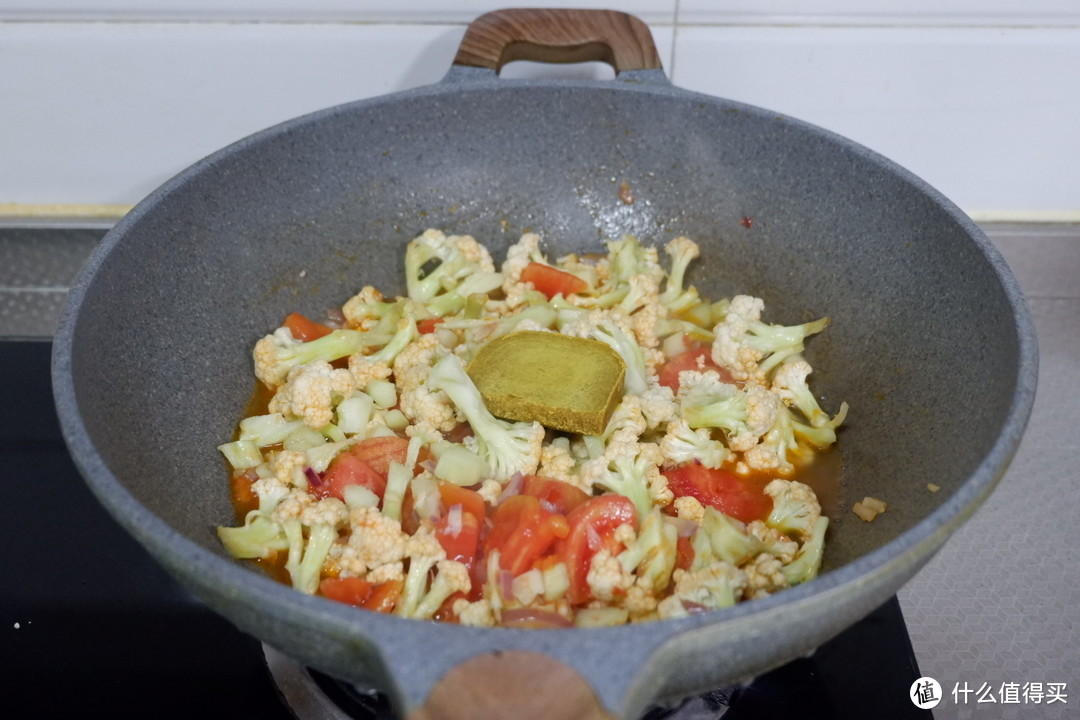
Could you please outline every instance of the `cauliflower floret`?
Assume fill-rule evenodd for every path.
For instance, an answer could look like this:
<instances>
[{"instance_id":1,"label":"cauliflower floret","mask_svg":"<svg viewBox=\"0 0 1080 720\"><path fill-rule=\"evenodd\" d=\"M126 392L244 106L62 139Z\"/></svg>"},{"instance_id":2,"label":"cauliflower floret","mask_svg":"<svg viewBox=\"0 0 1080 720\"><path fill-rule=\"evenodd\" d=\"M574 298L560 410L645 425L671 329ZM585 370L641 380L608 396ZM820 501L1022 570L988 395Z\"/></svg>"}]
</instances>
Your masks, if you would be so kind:
<instances>
[{"instance_id":1,"label":"cauliflower floret","mask_svg":"<svg viewBox=\"0 0 1080 720\"><path fill-rule=\"evenodd\" d=\"M774 479L767 484L764 491L773 499L773 508L765 522L768 526L785 534L794 534L802 538L809 537L821 513L821 508L816 496L809 486L800 482L780 479Z\"/></svg>"},{"instance_id":2,"label":"cauliflower floret","mask_svg":"<svg viewBox=\"0 0 1080 720\"><path fill-rule=\"evenodd\" d=\"M628 316L630 326L639 345L645 348L655 348L659 343L656 325L668 315L666 309L659 300L659 287L656 278L646 274L638 273L629 277L627 281L629 287L626 297L616 306Z\"/></svg>"},{"instance_id":3,"label":"cauliflower floret","mask_svg":"<svg viewBox=\"0 0 1080 720\"><path fill-rule=\"evenodd\" d=\"M670 312L680 312L700 302L700 298L695 288L683 289L686 271L691 261L700 256L700 248L695 242L684 236L673 238L665 247L665 252L672 258L671 269L668 275L665 289L660 299Z\"/></svg>"},{"instance_id":4,"label":"cauliflower floret","mask_svg":"<svg viewBox=\"0 0 1080 720\"><path fill-rule=\"evenodd\" d=\"M503 278L502 290L505 296L505 304L507 309L512 310L520 306L526 301L527 293L531 288L531 283L522 283L521 276L524 269L532 262L546 263L545 259L539 248L540 236L535 233L526 233L515 243L507 249L506 258L501 267Z\"/></svg>"},{"instance_id":5,"label":"cauliflower floret","mask_svg":"<svg viewBox=\"0 0 1080 720\"><path fill-rule=\"evenodd\" d=\"M640 398L634 395L625 395L613 411L601 436L605 442L611 442L634 443L644 433L647 427L647 422L642 412Z\"/></svg>"},{"instance_id":6,"label":"cauliflower floret","mask_svg":"<svg viewBox=\"0 0 1080 720\"><path fill-rule=\"evenodd\" d=\"M452 604L452 609L461 625L475 627L493 627L495 623L495 616L490 603L486 598L471 602L464 598L459 598Z\"/></svg>"},{"instance_id":7,"label":"cauliflower floret","mask_svg":"<svg viewBox=\"0 0 1080 720\"><path fill-rule=\"evenodd\" d=\"M692 430L683 419L670 424L660 444L660 449L663 456L665 466L673 466L688 462L698 461L707 468L719 468L728 457L728 449L720 442L711 438L709 431L704 428Z\"/></svg>"},{"instance_id":8,"label":"cauliflower floret","mask_svg":"<svg viewBox=\"0 0 1080 720\"><path fill-rule=\"evenodd\" d=\"M483 480L477 491L488 505L494 506L498 504L498 500L503 490L503 485L497 479L491 478Z\"/></svg>"},{"instance_id":9,"label":"cauliflower floret","mask_svg":"<svg viewBox=\"0 0 1080 720\"><path fill-rule=\"evenodd\" d=\"M690 520L700 527L704 521L705 511L705 507L697 498L687 495L679 497L674 500L673 505L678 517Z\"/></svg>"},{"instance_id":10,"label":"cauliflower floret","mask_svg":"<svg viewBox=\"0 0 1080 720\"><path fill-rule=\"evenodd\" d=\"M730 371L737 380L753 380L761 385L766 385L766 375L780 363L802 351L806 337L822 331L828 324L828 318L793 326L767 325L760 320L764 304L761 299L740 294L732 299L724 319L714 327L714 341L710 352L714 362Z\"/></svg>"},{"instance_id":11,"label":"cauliflower floret","mask_svg":"<svg viewBox=\"0 0 1080 720\"><path fill-rule=\"evenodd\" d=\"M569 448L569 442L563 438L542 446L540 461L537 474L546 477L554 478L575 486L579 486L580 481L577 477L575 471L577 463Z\"/></svg>"},{"instance_id":12,"label":"cauliflower floret","mask_svg":"<svg viewBox=\"0 0 1080 720\"><path fill-rule=\"evenodd\" d=\"M295 339L288 327L280 327L275 332L260 339L253 349L254 370L257 378L271 388L282 385L292 371L302 366L320 361L328 362L351 355L379 342L368 333L350 329L337 329L319 338L304 342Z\"/></svg>"},{"instance_id":13,"label":"cauliflower floret","mask_svg":"<svg viewBox=\"0 0 1080 720\"><path fill-rule=\"evenodd\" d=\"M403 563L400 561L380 565L369 570L364 578L369 582L375 584L404 579L404 574Z\"/></svg>"},{"instance_id":14,"label":"cauliflower floret","mask_svg":"<svg viewBox=\"0 0 1080 720\"><path fill-rule=\"evenodd\" d=\"M409 420L428 429L444 433L452 430L465 418L457 412L446 393L427 386L427 380L435 363L448 353L441 345L434 333L422 335L403 349L394 360L393 372L398 392L399 408Z\"/></svg>"},{"instance_id":15,"label":"cauliflower floret","mask_svg":"<svg viewBox=\"0 0 1080 720\"><path fill-rule=\"evenodd\" d=\"M749 329L750 323L760 321L760 316L765 304L762 299L744 295L736 295L731 301L725 318L713 328L715 339L711 349L712 361L730 371L734 378L740 380L756 379L763 384L765 380L757 365L763 356L761 352L742 343Z\"/></svg>"},{"instance_id":16,"label":"cauliflower floret","mask_svg":"<svg viewBox=\"0 0 1080 720\"><path fill-rule=\"evenodd\" d=\"M269 454L268 465L275 478L285 485L306 489L307 481L304 471L307 466L307 458L304 452L280 450Z\"/></svg>"},{"instance_id":17,"label":"cauliflower floret","mask_svg":"<svg viewBox=\"0 0 1080 720\"><path fill-rule=\"evenodd\" d=\"M293 521L299 521L305 507L314 503L314 498L303 489L292 489L279 501L273 511L271 516L274 521L283 524Z\"/></svg>"},{"instance_id":18,"label":"cauliflower floret","mask_svg":"<svg viewBox=\"0 0 1080 720\"><path fill-rule=\"evenodd\" d=\"M654 377L650 377L647 390L639 396L641 411L646 421L646 429L655 430L678 418L678 406L675 401L675 395L671 388L659 384Z\"/></svg>"},{"instance_id":19,"label":"cauliflower floret","mask_svg":"<svg viewBox=\"0 0 1080 720\"><path fill-rule=\"evenodd\" d=\"M451 560L441 559L436 563L436 573L428 591L409 615L414 618L425 619L431 618L448 598L455 593L468 593L471 588L471 582L468 569L463 563Z\"/></svg>"},{"instance_id":20,"label":"cauliflower floret","mask_svg":"<svg viewBox=\"0 0 1080 720\"><path fill-rule=\"evenodd\" d=\"M381 362L374 362L367 356L361 353L350 355L348 361L348 369L352 376L356 389L363 389L373 380L383 380L389 377L394 372L388 364Z\"/></svg>"},{"instance_id":21,"label":"cauliflower floret","mask_svg":"<svg viewBox=\"0 0 1080 720\"><path fill-rule=\"evenodd\" d=\"M386 307L392 304L384 302L384 296L379 290L371 286L365 286L354 296L347 301L342 308L342 312L346 320L351 327L366 331L371 329L378 324Z\"/></svg>"},{"instance_id":22,"label":"cauliflower floret","mask_svg":"<svg viewBox=\"0 0 1080 720\"><path fill-rule=\"evenodd\" d=\"M787 412L779 397L762 386L750 381L740 390L731 385L719 381L719 375L714 371L685 371L680 374L680 382L685 378L688 383L685 389L681 386L679 396L683 403L683 417L691 428L709 427L723 430L727 438L728 447L734 452L745 452L754 448L762 437L776 427L778 421L786 418L780 416L781 411Z\"/></svg>"},{"instance_id":23,"label":"cauliflower floret","mask_svg":"<svg viewBox=\"0 0 1080 720\"><path fill-rule=\"evenodd\" d=\"M717 609L732 606L741 596L747 584L746 574L728 562L715 562L704 568L691 572L677 570L673 575L675 584L673 596L677 597L683 602L695 604L710 609Z\"/></svg>"},{"instance_id":24,"label":"cauliflower floret","mask_svg":"<svg viewBox=\"0 0 1080 720\"><path fill-rule=\"evenodd\" d=\"M634 576L623 568L622 564L615 555L605 549L602 549L591 558L586 580L594 599L611 602L622 598L634 582Z\"/></svg>"},{"instance_id":25,"label":"cauliflower floret","mask_svg":"<svg viewBox=\"0 0 1080 720\"><path fill-rule=\"evenodd\" d=\"M328 361L317 361L297 367L289 372L285 383L272 398L268 408L271 413L276 412L301 418L307 426L317 429L322 428L333 421L333 409L335 404L355 391L355 384L351 373L347 370L333 368Z\"/></svg>"},{"instance_id":26,"label":"cauliflower floret","mask_svg":"<svg viewBox=\"0 0 1080 720\"><path fill-rule=\"evenodd\" d=\"M342 576L364 576L370 569L401 562L405 556L409 536L403 532L399 521L386 517L375 507L358 507L349 512L349 523L352 532L339 560Z\"/></svg>"},{"instance_id":27,"label":"cauliflower floret","mask_svg":"<svg viewBox=\"0 0 1080 720\"><path fill-rule=\"evenodd\" d=\"M658 601L651 588L647 587L647 584L639 580L626 590L625 595L620 603L629 613L631 621L637 622L654 618L658 605Z\"/></svg>"},{"instance_id":28,"label":"cauliflower floret","mask_svg":"<svg viewBox=\"0 0 1080 720\"><path fill-rule=\"evenodd\" d=\"M784 563L775 555L766 552L760 554L741 568L746 575L747 583L743 591L743 597L747 599L755 599L765 597L779 590L786 588L789 584L782 570Z\"/></svg>"},{"instance_id":29,"label":"cauliflower floret","mask_svg":"<svg viewBox=\"0 0 1080 720\"><path fill-rule=\"evenodd\" d=\"M747 532L761 542L764 547L765 551L775 556L784 564L791 563L799 549L798 543L777 530L770 527L762 520L755 520L747 525Z\"/></svg>"}]
</instances>

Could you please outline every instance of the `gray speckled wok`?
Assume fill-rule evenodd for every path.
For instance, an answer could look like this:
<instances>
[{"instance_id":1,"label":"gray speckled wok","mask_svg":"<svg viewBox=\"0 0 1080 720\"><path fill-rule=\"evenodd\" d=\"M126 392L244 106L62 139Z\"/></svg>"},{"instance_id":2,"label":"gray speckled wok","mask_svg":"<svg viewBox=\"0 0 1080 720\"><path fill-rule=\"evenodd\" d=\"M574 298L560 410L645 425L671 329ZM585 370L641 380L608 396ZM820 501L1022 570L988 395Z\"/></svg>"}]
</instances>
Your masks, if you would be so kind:
<instances>
[{"instance_id":1,"label":"gray speckled wok","mask_svg":"<svg viewBox=\"0 0 1080 720\"><path fill-rule=\"evenodd\" d=\"M1032 404L1037 373L1036 340L1020 292L1005 263L976 226L941 195L903 168L841 137L776 113L675 88L666 80L645 25L627 15L594 11L502 11L473 23L447 77L433 86L327 109L260 132L212 155L168 182L123 218L95 251L71 292L55 343L55 396L67 443L91 487L110 512L189 588L236 625L309 665L348 680L379 685L409 717L635 717L652 698L677 696L752 676L811 650L892 596L992 491L1019 443ZM229 438L254 385L250 363L252 343L294 309L317 317L367 283L400 293L403 245L427 226L474 235L498 253L528 228L542 233L549 254L600 248L601 239L630 233L657 245L684 233L704 247L690 279L713 298L746 292L765 298L767 320L790 324L829 314L832 326L808 345L814 385L830 411L846 400L852 408L841 436L845 477L820 578L762 600L681 620L605 629L542 630L470 629L373 614L295 591L224 555L213 527L233 522L225 465L215 447ZM614 81L499 79L501 63L520 57L558 61L604 58L618 70ZM846 508L868 494L886 500L890 508L873 523L863 523Z\"/></svg>"}]
</instances>

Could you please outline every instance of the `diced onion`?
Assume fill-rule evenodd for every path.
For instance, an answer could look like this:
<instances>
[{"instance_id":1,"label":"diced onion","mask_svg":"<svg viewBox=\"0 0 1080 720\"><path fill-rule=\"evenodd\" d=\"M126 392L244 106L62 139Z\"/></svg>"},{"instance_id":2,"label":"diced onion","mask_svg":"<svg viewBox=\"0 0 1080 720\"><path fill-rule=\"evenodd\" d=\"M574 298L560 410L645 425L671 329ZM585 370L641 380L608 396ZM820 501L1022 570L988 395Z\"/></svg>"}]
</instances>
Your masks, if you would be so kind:
<instances>
[{"instance_id":1,"label":"diced onion","mask_svg":"<svg viewBox=\"0 0 1080 720\"><path fill-rule=\"evenodd\" d=\"M534 568L515 577L512 582L512 588L513 596L521 605L527 605L531 603L539 596L543 593L544 589L543 577L539 569Z\"/></svg>"},{"instance_id":2,"label":"diced onion","mask_svg":"<svg viewBox=\"0 0 1080 720\"><path fill-rule=\"evenodd\" d=\"M322 477L311 467L309 466L304 468L304 474L310 486L317 487L321 486L322 482Z\"/></svg>"},{"instance_id":3,"label":"diced onion","mask_svg":"<svg viewBox=\"0 0 1080 720\"><path fill-rule=\"evenodd\" d=\"M457 538L463 528L463 509L460 503L452 506L447 513L446 518L446 533L452 538Z\"/></svg>"},{"instance_id":4,"label":"diced onion","mask_svg":"<svg viewBox=\"0 0 1080 720\"><path fill-rule=\"evenodd\" d=\"M379 497L372 491L364 486L356 484L351 484L344 487L342 494L346 505L350 510L361 507L377 507L379 502Z\"/></svg>"},{"instance_id":5,"label":"diced onion","mask_svg":"<svg viewBox=\"0 0 1080 720\"><path fill-rule=\"evenodd\" d=\"M521 472L515 472L511 477L508 483L504 487L497 500L498 505L510 497L520 494L523 483L523 476Z\"/></svg>"}]
</instances>

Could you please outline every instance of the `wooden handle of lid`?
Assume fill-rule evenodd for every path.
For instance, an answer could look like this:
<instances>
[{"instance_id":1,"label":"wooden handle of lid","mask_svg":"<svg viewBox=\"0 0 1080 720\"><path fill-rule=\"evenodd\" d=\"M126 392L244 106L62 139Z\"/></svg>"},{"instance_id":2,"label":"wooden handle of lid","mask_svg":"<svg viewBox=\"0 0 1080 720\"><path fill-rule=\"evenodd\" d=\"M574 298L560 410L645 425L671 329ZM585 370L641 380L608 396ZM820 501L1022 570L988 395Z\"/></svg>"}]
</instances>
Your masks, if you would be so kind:
<instances>
[{"instance_id":1,"label":"wooden handle of lid","mask_svg":"<svg viewBox=\"0 0 1080 720\"><path fill-rule=\"evenodd\" d=\"M479 17L470 24L454 60L454 64L498 71L507 63L516 60L528 60L553 63L600 61L609 63L617 71L663 69L649 27L637 17L619 11L574 9L543 9L523 8L492 11Z\"/></svg>"},{"instance_id":2,"label":"wooden handle of lid","mask_svg":"<svg viewBox=\"0 0 1080 720\"><path fill-rule=\"evenodd\" d=\"M612 716L604 710L591 686L572 668L544 654L520 650L507 650L484 653L454 667L433 687L424 706L410 716L408 720L465 720L509 718L516 720L611 720Z\"/></svg>"}]
</instances>

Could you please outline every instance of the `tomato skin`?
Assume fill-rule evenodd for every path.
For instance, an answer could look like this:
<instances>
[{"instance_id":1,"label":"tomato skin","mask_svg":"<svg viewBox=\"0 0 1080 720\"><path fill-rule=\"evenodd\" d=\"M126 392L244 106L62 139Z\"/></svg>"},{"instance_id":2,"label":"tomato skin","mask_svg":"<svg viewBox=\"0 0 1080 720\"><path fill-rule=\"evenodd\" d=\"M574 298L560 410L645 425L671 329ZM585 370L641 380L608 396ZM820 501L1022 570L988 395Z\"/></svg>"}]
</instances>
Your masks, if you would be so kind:
<instances>
[{"instance_id":1,"label":"tomato skin","mask_svg":"<svg viewBox=\"0 0 1080 720\"><path fill-rule=\"evenodd\" d=\"M363 606L372 591L372 584L363 578L355 577L339 577L337 578L323 578L319 584L319 593L329 599L348 604Z\"/></svg>"},{"instance_id":2,"label":"tomato skin","mask_svg":"<svg viewBox=\"0 0 1080 720\"><path fill-rule=\"evenodd\" d=\"M568 296L588 289L588 282L570 273L542 263L531 262L521 271L521 281L531 283L536 290L544 294L549 300L558 295Z\"/></svg>"},{"instance_id":3,"label":"tomato skin","mask_svg":"<svg viewBox=\"0 0 1080 720\"><path fill-rule=\"evenodd\" d=\"M737 475L723 470L707 468L696 461L663 471L672 492L676 497L691 495L705 505L709 505L729 516L745 522L766 518L772 508L772 500L763 490L769 479Z\"/></svg>"},{"instance_id":4,"label":"tomato skin","mask_svg":"<svg viewBox=\"0 0 1080 720\"><path fill-rule=\"evenodd\" d=\"M675 356L662 365L658 371L658 384L671 388L674 392L678 392L679 386L679 373L689 370L698 370L702 371L711 370L718 373L722 382L734 384L736 383L730 372L714 363L711 358L711 347L698 344Z\"/></svg>"},{"instance_id":5,"label":"tomato skin","mask_svg":"<svg viewBox=\"0 0 1080 720\"><path fill-rule=\"evenodd\" d=\"M453 535L449 528L448 515L444 514L435 525L435 536L445 552L448 559L463 563L470 570L475 563L479 544L480 522L476 516L469 512L463 511L461 515L461 526L457 534Z\"/></svg>"},{"instance_id":6,"label":"tomato skin","mask_svg":"<svg viewBox=\"0 0 1080 720\"><path fill-rule=\"evenodd\" d=\"M430 318L426 318L419 320L416 324L418 333L423 334L428 334L434 331L438 324L442 322L445 318L439 318L434 317Z\"/></svg>"},{"instance_id":7,"label":"tomato skin","mask_svg":"<svg viewBox=\"0 0 1080 720\"><path fill-rule=\"evenodd\" d=\"M323 324L314 321L299 313L294 312L289 314L284 320L283 326L289 329L295 339L301 342L306 342L320 338L332 332L332 328Z\"/></svg>"},{"instance_id":8,"label":"tomato skin","mask_svg":"<svg viewBox=\"0 0 1080 720\"><path fill-rule=\"evenodd\" d=\"M388 475L390 462L404 463L407 458L409 440L398 436L390 435L384 436L367 438L351 446L348 451L353 456L366 462L374 470L384 476Z\"/></svg>"},{"instance_id":9,"label":"tomato skin","mask_svg":"<svg viewBox=\"0 0 1080 720\"><path fill-rule=\"evenodd\" d=\"M679 536L677 540L677 550L675 568L685 570L689 570L692 565L695 554L693 547L691 537Z\"/></svg>"},{"instance_id":10,"label":"tomato skin","mask_svg":"<svg viewBox=\"0 0 1080 720\"><path fill-rule=\"evenodd\" d=\"M370 594L363 604L364 608L372 611L386 613L392 612L400 596L404 586L404 580L396 579L374 585Z\"/></svg>"},{"instance_id":11,"label":"tomato skin","mask_svg":"<svg viewBox=\"0 0 1080 720\"><path fill-rule=\"evenodd\" d=\"M441 480L436 483L444 509L448 510L455 505L462 504L463 512L471 514L478 520L483 520L486 516L486 504L483 498L478 492Z\"/></svg>"},{"instance_id":12,"label":"tomato skin","mask_svg":"<svg viewBox=\"0 0 1080 720\"><path fill-rule=\"evenodd\" d=\"M638 530L638 514L633 502L623 495L606 494L597 497L593 497L570 512L566 518L570 528L565 540L559 543L557 551L566 563L570 581L566 600L575 605L587 602L592 596L586 580L592 557L603 548L615 554L622 549L622 544L613 538L615 529L625 523Z\"/></svg>"},{"instance_id":13,"label":"tomato skin","mask_svg":"<svg viewBox=\"0 0 1080 720\"><path fill-rule=\"evenodd\" d=\"M492 525L484 542L484 553L486 557L495 551L499 551L499 567L516 576L528 570L551 549L556 540L565 537L568 531L567 518L544 508L534 496L520 494L509 497L497 507L492 516Z\"/></svg>"},{"instance_id":14,"label":"tomato skin","mask_svg":"<svg viewBox=\"0 0 1080 720\"><path fill-rule=\"evenodd\" d=\"M521 493L535 497L551 506L560 514L567 514L575 508L588 500L590 496L579 488L554 478L534 475L528 475L523 478Z\"/></svg>"},{"instance_id":15,"label":"tomato skin","mask_svg":"<svg viewBox=\"0 0 1080 720\"><path fill-rule=\"evenodd\" d=\"M323 475L321 484L308 489L314 495L321 498L330 496L344 500L344 489L350 485L360 485L367 488L381 498L385 491L387 481L385 474L377 472L369 463L348 452L343 452L333 459Z\"/></svg>"}]
</instances>

